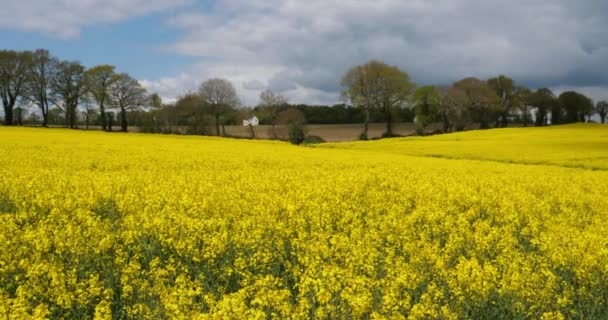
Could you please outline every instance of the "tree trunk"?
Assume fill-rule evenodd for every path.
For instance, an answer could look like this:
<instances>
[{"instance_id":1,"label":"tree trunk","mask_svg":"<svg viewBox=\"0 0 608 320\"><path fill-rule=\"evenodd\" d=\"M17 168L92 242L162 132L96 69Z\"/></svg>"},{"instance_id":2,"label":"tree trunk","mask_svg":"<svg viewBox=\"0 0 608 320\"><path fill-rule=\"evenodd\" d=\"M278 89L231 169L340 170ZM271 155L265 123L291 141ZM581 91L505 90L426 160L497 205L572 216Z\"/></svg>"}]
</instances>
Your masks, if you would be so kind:
<instances>
[{"instance_id":1,"label":"tree trunk","mask_svg":"<svg viewBox=\"0 0 608 320\"><path fill-rule=\"evenodd\" d=\"M365 115L364 122L364 127L363 131L361 135L362 140L367 140L368 138L368 133L370 116L369 109L367 108L363 109L365 110L364 115Z\"/></svg>"},{"instance_id":2,"label":"tree trunk","mask_svg":"<svg viewBox=\"0 0 608 320\"><path fill-rule=\"evenodd\" d=\"M70 122L70 113L68 105L66 103L65 108L65 124L64 124L66 128L69 128Z\"/></svg>"},{"instance_id":3,"label":"tree trunk","mask_svg":"<svg viewBox=\"0 0 608 320\"><path fill-rule=\"evenodd\" d=\"M5 112L4 120L4 124L7 125L12 125L13 123L13 114L14 102L10 101L3 101L5 102L4 107L4 114Z\"/></svg>"},{"instance_id":4,"label":"tree trunk","mask_svg":"<svg viewBox=\"0 0 608 320\"><path fill-rule=\"evenodd\" d=\"M220 129L219 116L221 115L217 114L215 115L216 131L216 135L219 136L220 136Z\"/></svg>"},{"instance_id":5,"label":"tree trunk","mask_svg":"<svg viewBox=\"0 0 608 320\"><path fill-rule=\"evenodd\" d=\"M127 132L128 130L127 115L126 111L122 106L121 108L121 128L123 132Z\"/></svg>"},{"instance_id":6,"label":"tree trunk","mask_svg":"<svg viewBox=\"0 0 608 320\"><path fill-rule=\"evenodd\" d=\"M17 125L22 126L23 124L22 119L23 121L23 117L22 110L21 108L17 108L16 116L17 124Z\"/></svg>"},{"instance_id":7,"label":"tree trunk","mask_svg":"<svg viewBox=\"0 0 608 320\"><path fill-rule=\"evenodd\" d=\"M386 126L386 131L384 135L386 137L391 137L393 136L392 123L392 114L390 109L388 108L387 107L386 118L387 121Z\"/></svg>"},{"instance_id":8,"label":"tree trunk","mask_svg":"<svg viewBox=\"0 0 608 320\"><path fill-rule=\"evenodd\" d=\"M105 109L105 107L102 102L100 105L100 112L102 127L103 131L106 131L107 127L107 123Z\"/></svg>"},{"instance_id":9,"label":"tree trunk","mask_svg":"<svg viewBox=\"0 0 608 320\"><path fill-rule=\"evenodd\" d=\"M255 132L253 127L251 123L248 125L250 130L251 135L251 139L255 139Z\"/></svg>"},{"instance_id":10,"label":"tree trunk","mask_svg":"<svg viewBox=\"0 0 608 320\"><path fill-rule=\"evenodd\" d=\"M605 124L606 114L600 114L601 122L603 124Z\"/></svg>"},{"instance_id":11,"label":"tree trunk","mask_svg":"<svg viewBox=\"0 0 608 320\"><path fill-rule=\"evenodd\" d=\"M114 117L108 113L107 115L108 117L107 116L108 123L107 127L109 132L112 132L113 120Z\"/></svg>"},{"instance_id":12,"label":"tree trunk","mask_svg":"<svg viewBox=\"0 0 608 320\"><path fill-rule=\"evenodd\" d=\"M443 114L442 117L443 127L443 131L444 133L448 133L449 127L449 122L448 118L446 114Z\"/></svg>"},{"instance_id":13,"label":"tree trunk","mask_svg":"<svg viewBox=\"0 0 608 320\"><path fill-rule=\"evenodd\" d=\"M43 110L42 113L43 121L42 125L43 127L47 127L48 125L48 110L46 113L45 110Z\"/></svg>"},{"instance_id":14,"label":"tree trunk","mask_svg":"<svg viewBox=\"0 0 608 320\"><path fill-rule=\"evenodd\" d=\"M503 113L501 117L501 126L504 128L508 126L508 118L507 113Z\"/></svg>"},{"instance_id":15,"label":"tree trunk","mask_svg":"<svg viewBox=\"0 0 608 320\"><path fill-rule=\"evenodd\" d=\"M536 126L542 126L544 122L545 115L540 111L537 111L536 116L536 118L534 124Z\"/></svg>"},{"instance_id":16,"label":"tree trunk","mask_svg":"<svg viewBox=\"0 0 608 320\"><path fill-rule=\"evenodd\" d=\"M77 105L74 105L70 107L70 128L74 129L75 127L76 129L76 113Z\"/></svg>"},{"instance_id":17,"label":"tree trunk","mask_svg":"<svg viewBox=\"0 0 608 320\"><path fill-rule=\"evenodd\" d=\"M273 120L272 125L271 131L272 129L272 135L274 140L277 140L276 125Z\"/></svg>"}]
</instances>

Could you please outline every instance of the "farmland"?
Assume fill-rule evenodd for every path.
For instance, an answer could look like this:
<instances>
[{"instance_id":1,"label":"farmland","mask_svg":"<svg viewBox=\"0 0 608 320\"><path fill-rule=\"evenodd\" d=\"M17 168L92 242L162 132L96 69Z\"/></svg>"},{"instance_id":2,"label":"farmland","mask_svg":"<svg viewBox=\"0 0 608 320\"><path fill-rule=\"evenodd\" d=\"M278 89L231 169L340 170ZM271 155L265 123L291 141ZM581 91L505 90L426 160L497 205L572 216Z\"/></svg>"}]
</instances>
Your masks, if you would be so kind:
<instances>
[{"instance_id":1,"label":"farmland","mask_svg":"<svg viewBox=\"0 0 608 320\"><path fill-rule=\"evenodd\" d=\"M358 140L362 130L362 124L309 124L305 126L307 135L317 136L326 141L337 142ZM253 129L255 139L274 139L272 125L262 125L250 127L241 125L226 125L222 127L222 132L225 136L237 138L252 138L252 131ZM414 135L416 132L416 126L412 123L394 123L395 134L403 136ZM372 139L381 137L385 130L386 125L383 123L370 123L369 138ZM277 135L276 139L288 140L288 125L276 125L275 130ZM172 128L177 133L182 134L187 132L189 128L182 126L177 126ZM437 123L428 127L424 132L429 133L435 130L440 129L441 125ZM91 130L102 130L101 126L80 126L80 129ZM142 132L141 128L134 126L130 126L128 132ZM214 133L215 127L206 127L207 133ZM51 126L57 128L61 128L64 126Z\"/></svg>"},{"instance_id":2,"label":"farmland","mask_svg":"<svg viewBox=\"0 0 608 320\"><path fill-rule=\"evenodd\" d=\"M0 318L187 318L218 319L265 318L480 319L499 318L520 319L608 318L608 126L579 124L544 128L511 128L424 137L321 144L313 147L294 146L284 142L204 137L0 127L0 252Z\"/></svg>"}]
</instances>

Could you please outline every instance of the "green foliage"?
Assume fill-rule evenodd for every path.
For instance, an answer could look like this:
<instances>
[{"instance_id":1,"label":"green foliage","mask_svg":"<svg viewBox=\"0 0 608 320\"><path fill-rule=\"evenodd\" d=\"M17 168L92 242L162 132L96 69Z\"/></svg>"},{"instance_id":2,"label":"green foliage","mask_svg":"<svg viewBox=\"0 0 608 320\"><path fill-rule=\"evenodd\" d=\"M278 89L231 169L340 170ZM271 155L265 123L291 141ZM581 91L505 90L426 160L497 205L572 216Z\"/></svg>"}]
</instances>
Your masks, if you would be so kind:
<instances>
[{"instance_id":1,"label":"green foliage","mask_svg":"<svg viewBox=\"0 0 608 320\"><path fill-rule=\"evenodd\" d=\"M549 114L554 108L557 104L555 96L551 90L547 88L541 88L536 91L532 93L528 96L528 103L536 108L535 126L547 126L549 119Z\"/></svg>"},{"instance_id":2,"label":"green foliage","mask_svg":"<svg viewBox=\"0 0 608 320\"><path fill-rule=\"evenodd\" d=\"M17 208L14 202L11 198L9 194L7 192L4 192L0 193L0 213L15 213L17 212Z\"/></svg>"},{"instance_id":3,"label":"green foliage","mask_svg":"<svg viewBox=\"0 0 608 320\"><path fill-rule=\"evenodd\" d=\"M585 122L585 116L593 110L593 103L591 99L580 93L573 91L568 91L561 94L558 98L558 111L561 113L554 123L564 123Z\"/></svg>"},{"instance_id":4,"label":"green foliage","mask_svg":"<svg viewBox=\"0 0 608 320\"><path fill-rule=\"evenodd\" d=\"M369 112L372 110L378 110L385 115L386 127L385 136L392 136L392 128L393 116L396 110L402 108L407 99L415 87L408 74L397 67L386 64L380 61L372 60L365 64L356 66L348 70L342 79L341 84L344 88L342 95L345 100L349 101L354 105L362 108ZM367 113L364 121L365 125L369 122L369 113ZM367 124L363 128L367 129Z\"/></svg>"},{"instance_id":5,"label":"green foliage","mask_svg":"<svg viewBox=\"0 0 608 320\"><path fill-rule=\"evenodd\" d=\"M302 143L307 144L317 144L326 142L322 137L311 135L307 135L304 139Z\"/></svg>"},{"instance_id":6,"label":"green foliage","mask_svg":"<svg viewBox=\"0 0 608 320\"><path fill-rule=\"evenodd\" d=\"M481 129L488 129L490 122L494 120L501 109L500 104L500 99L494 90L489 86L487 82L471 77L460 80L453 84L452 88L454 101L467 112L472 121L480 124Z\"/></svg>"},{"instance_id":7,"label":"green foliage","mask_svg":"<svg viewBox=\"0 0 608 320\"><path fill-rule=\"evenodd\" d=\"M434 86L424 86L417 89L412 96L413 108L415 115L415 122L418 128L417 129L419 135L424 131L424 128L437 119L440 99L439 93Z\"/></svg>"},{"instance_id":8,"label":"green foliage","mask_svg":"<svg viewBox=\"0 0 608 320\"><path fill-rule=\"evenodd\" d=\"M425 114L430 113L432 107L438 105L439 94L435 86L423 86L417 88L412 95L411 99L414 104L414 109L419 112Z\"/></svg>"},{"instance_id":9,"label":"green foliage","mask_svg":"<svg viewBox=\"0 0 608 320\"><path fill-rule=\"evenodd\" d=\"M92 209L92 212L96 214L99 217L103 219L107 219L113 223L119 220L122 214L118 208L116 203L113 199L109 198L103 198L98 201L95 208Z\"/></svg>"},{"instance_id":10,"label":"green foliage","mask_svg":"<svg viewBox=\"0 0 608 320\"><path fill-rule=\"evenodd\" d=\"M298 145L305 141L305 134L304 125L299 123L293 123L289 125L288 129L289 141L293 144Z\"/></svg>"}]
</instances>

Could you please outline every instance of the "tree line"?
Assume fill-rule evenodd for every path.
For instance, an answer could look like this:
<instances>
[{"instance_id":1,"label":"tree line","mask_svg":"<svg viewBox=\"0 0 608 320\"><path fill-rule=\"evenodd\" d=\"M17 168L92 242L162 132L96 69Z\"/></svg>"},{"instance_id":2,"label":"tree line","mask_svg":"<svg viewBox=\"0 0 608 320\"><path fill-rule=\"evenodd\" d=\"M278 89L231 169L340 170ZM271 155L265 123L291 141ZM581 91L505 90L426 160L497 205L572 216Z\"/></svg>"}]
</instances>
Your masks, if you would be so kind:
<instances>
[{"instance_id":1,"label":"tree line","mask_svg":"<svg viewBox=\"0 0 608 320\"><path fill-rule=\"evenodd\" d=\"M303 104L290 104L285 96L267 89L261 92L258 105L251 107L242 106L233 83L225 79L213 78L202 82L196 91L186 93L172 103L164 103L158 94L147 92L138 81L126 73L117 72L113 65L100 65L87 68L77 61L66 61L53 56L45 48L32 51L0 50L0 94L3 104L5 125L37 122L43 126L58 124L71 128L94 125L111 132L113 125L119 125L122 131L127 131L129 125L136 126L144 132L179 133L216 135L225 135L225 126L238 124L254 116L271 128L274 138L278 138L275 127L288 125L290 133L302 135L304 123L327 124L362 123L361 139L367 139L369 122L386 122L385 136L394 136L392 125L396 121L415 122L418 134L424 134L431 123L441 123L441 132L450 132L473 128L505 127L513 123L541 126L591 120L591 115L598 114L601 122L605 123L608 112L608 102L602 100L596 104L589 98L578 92L568 91L556 96L549 88L529 89L502 75L484 80L471 77L457 81L447 86L417 86L403 70L376 60L350 68L343 76L341 82L343 89L341 96L344 103L331 106L314 106ZM24 119L27 107L35 107L28 119ZM255 137L255 132L250 125L251 137Z\"/></svg>"},{"instance_id":2,"label":"tree line","mask_svg":"<svg viewBox=\"0 0 608 320\"><path fill-rule=\"evenodd\" d=\"M70 128L75 128L82 113L86 114L87 125L91 111L90 105L95 103L99 111L99 121L104 130L111 129L113 116L108 116L108 110L116 111L120 119L120 126L124 132L128 129L127 112L147 105L151 98L137 80L126 73L117 73L114 66L106 65L100 65L87 69L80 62L63 60L53 56L46 49L38 49L33 51L0 50L0 94L3 105L5 125L20 124L23 120L23 114L24 106L33 105L37 108L36 114L41 116L41 126L47 126L53 109L55 114L61 114L64 125Z\"/></svg>"},{"instance_id":3,"label":"tree line","mask_svg":"<svg viewBox=\"0 0 608 320\"><path fill-rule=\"evenodd\" d=\"M583 94L573 91L562 92L558 97L548 88L533 90L519 84L509 77L502 75L485 80L472 77L465 78L447 86L417 86L410 79L409 75L395 66L391 66L379 61L371 61L365 64L352 67L344 76L341 83L344 89L342 96L351 103L364 109L366 114L361 138L366 139L370 113L375 110L385 114L386 127L385 136L392 136L391 115L405 107L413 111L414 121L420 134L431 123L440 122L444 133L463 130L476 124L481 129L493 127L507 127L510 123L517 122L525 125L545 126L551 124L564 124L578 122L588 122L595 113L599 115L601 123L605 123L608 112L608 102L602 100L596 104Z\"/></svg>"}]
</instances>

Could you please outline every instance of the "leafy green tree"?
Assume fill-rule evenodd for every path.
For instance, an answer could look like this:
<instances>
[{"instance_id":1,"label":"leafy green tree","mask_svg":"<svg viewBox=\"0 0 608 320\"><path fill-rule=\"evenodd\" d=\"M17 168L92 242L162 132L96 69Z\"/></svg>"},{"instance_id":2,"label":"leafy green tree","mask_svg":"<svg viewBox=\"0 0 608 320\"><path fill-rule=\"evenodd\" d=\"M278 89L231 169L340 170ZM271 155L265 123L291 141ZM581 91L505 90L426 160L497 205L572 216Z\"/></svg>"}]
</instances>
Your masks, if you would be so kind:
<instances>
[{"instance_id":1,"label":"leafy green tree","mask_svg":"<svg viewBox=\"0 0 608 320\"><path fill-rule=\"evenodd\" d=\"M115 67L110 65L99 65L88 69L85 73L85 88L92 98L98 105L101 122L103 130L107 130L106 108L110 102L111 99L110 94L110 90L113 85L119 78L115 72Z\"/></svg>"},{"instance_id":2,"label":"leafy green tree","mask_svg":"<svg viewBox=\"0 0 608 320\"><path fill-rule=\"evenodd\" d=\"M499 75L498 77L492 78L487 80L488 85L491 87L499 98L500 108L497 119L497 126L507 127L508 121L510 114L516 106L517 94L518 90L514 80L508 77L503 75Z\"/></svg>"},{"instance_id":3,"label":"leafy green tree","mask_svg":"<svg viewBox=\"0 0 608 320\"><path fill-rule=\"evenodd\" d=\"M596 113L600 116L601 122L603 124L604 124L606 120L606 116L608 115L608 102L606 101L599 101L596 105L595 109Z\"/></svg>"},{"instance_id":4,"label":"leafy green tree","mask_svg":"<svg viewBox=\"0 0 608 320\"><path fill-rule=\"evenodd\" d=\"M13 112L17 101L23 94L26 88L30 68L32 61L32 52L26 51L0 50L0 99L2 100L4 111L4 123L7 125L13 125Z\"/></svg>"},{"instance_id":5,"label":"leafy green tree","mask_svg":"<svg viewBox=\"0 0 608 320\"><path fill-rule=\"evenodd\" d=\"M187 133L192 134L201 135L208 134L208 127L209 121L207 115L206 102L199 94L189 93L180 97L175 104L174 114L180 119L175 119L173 125L182 125L187 127Z\"/></svg>"},{"instance_id":6,"label":"leafy green tree","mask_svg":"<svg viewBox=\"0 0 608 320\"><path fill-rule=\"evenodd\" d=\"M65 125L71 128L76 128L77 111L81 98L85 92L84 89L85 80L84 79L85 67L78 62L74 61L62 61L57 64L57 71L50 84L51 90L53 92L55 105L63 111L65 115Z\"/></svg>"},{"instance_id":7,"label":"leafy green tree","mask_svg":"<svg viewBox=\"0 0 608 320\"><path fill-rule=\"evenodd\" d=\"M65 125L65 119L63 110L57 107L53 108L49 108L48 118L48 123L52 125Z\"/></svg>"},{"instance_id":8,"label":"leafy green tree","mask_svg":"<svg viewBox=\"0 0 608 320\"><path fill-rule=\"evenodd\" d=\"M215 118L216 134L217 136L221 136L220 129L221 124L220 119L223 114L229 112L240 104L236 91L236 90L231 82L225 79L213 78L202 83L199 88L199 94L206 103L207 110Z\"/></svg>"},{"instance_id":9,"label":"leafy green tree","mask_svg":"<svg viewBox=\"0 0 608 320\"><path fill-rule=\"evenodd\" d=\"M341 84L344 88L342 95L345 100L349 101L354 105L363 108L365 111L364 129L361 135L362 138L367 139L370 110L376 109L384 114L386 122L386 131L383 136L393 136L392 128L393 116L396 108L401 108L407 100L415 87L415 84L410 79L408 74L395 66L391 66L379 61L373 60L365 64L353 67L347 71L342 80Z\"/></svg>"},{"instance_id":10,"label":"leafy green tree","mask_svg":"<svg viewBox=\"0 0 608 320\"><path fill-rule=\"evenodd\" d=\"M162 98L156 93L152 93L149 97L150 108L154 109L152 110L157 110L161 108L162 108L163 104Z\"/></svg>"},{"instance_id":11,"label":"leafy green tree","mask_svg":"<svg viewBox=\"0 0 608 320\"><path fill-rule=\"evenodd\" d=\"M501 110L500 99L492 88L486 82L476 78L470 77L455 82L452 87L451 94L455 103L465 108L470 114L472 121L480 123L480 129L486 129L490 127L489 124Z\"/></svg>"},{"instance_id":12,"label":"leafy green tree","mask_svg":"<svg viewBox=\"0 0 608 320\"><path fill-rule=\"evenodd\" d=\"M583 122L585 121L585 117L593 108L593 103L591 99L580 93L573 91L566 91L561 94L558 98L558 105L561 110L564 114L563 119L560 114L558 123L572 123L580 121Z\"/></svg>"},{"instance_id":13,"label":"leafy green tree","mask_svg":"<svg viewBox=\"0 0 608 320\"><path fill-rule=\"evenodd\" d=\"M425 128L437 118L441 100L440 94L434 86L423 86L416 89L412 96L413 109L416 116L415 121L419 128L419 133L423 134Z\"/></svg>"},{"instance_id":14,"label":"leafy green tree","mask_svg":"<svg viewBox=\"0 0 608 320\"><path fill-rule=\"evenodd\" d=\"M128 123L127 112L138 108L144 106L148 103L148 97L145 90L136 79L125 73L114 75L114 79L112 84L109 88L109 98L112 106L119 109L120 120L121 124L121 129L124 133L128 131Z\"/></svg>"},{"instance_id":15,"label":"leafy green tree","mask_svg":"<svg viewBox=\"0 0 608 320\"><path fill-rule=\"evenodd\" d=\"M532 106L529 101L532 94L531 90L525 87L521 86L517 86L514 91L513 102L512 106L520 112L522 122L524 127L526 127L532 123ZM503 127L507 124L503 123Z\"/></svg>"},{"instance_id":16,"label":"leafy green tree","mask_svg":"<svg viewBox=\"0 0 608 320\"><path fill-rule=\"evenodd\" d=\"M306 134L306 126L305 128L306 120L304 114L299 110L295 108L289 108L280 112L277 117L277 123L279 124L286 125L288 129L288 140L293 144L299 145L304 141Z\"/></svg>"},{"instance_id":17,"label":"leafy green tree","mask_svg":"<svg viewBox=\"0 0 608 320\"><path fill-rule=\"evenodd\" d=\"M547 88L540 88L528 96L528 103L536 108L535 121L535 126L545 126L548 124L550 112L557 106L557 101L555 96L551 90Z\"/></svg>"}]
</instances>

